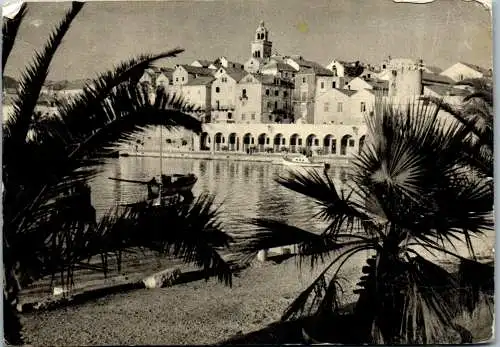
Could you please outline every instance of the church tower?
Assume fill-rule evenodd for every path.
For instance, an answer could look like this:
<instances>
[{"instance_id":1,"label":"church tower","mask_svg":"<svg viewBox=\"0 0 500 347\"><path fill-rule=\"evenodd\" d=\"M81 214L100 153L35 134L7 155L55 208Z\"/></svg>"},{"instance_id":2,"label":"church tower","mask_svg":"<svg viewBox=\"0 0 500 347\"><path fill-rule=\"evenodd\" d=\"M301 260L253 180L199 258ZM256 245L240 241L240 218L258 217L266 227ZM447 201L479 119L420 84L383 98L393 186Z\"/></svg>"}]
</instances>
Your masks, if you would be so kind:
<instances>
[{"instance_id":1,"label":"church tower","mask_svg":"<svg viewBox=\"0 0 500 347\"><path fill-rule=\"evenodd\" d=\"M255 34L255 38L251 45L251 53L253 58L258 58L263 59L271 57L272 43L268 39L269 33L265 26L263 21L261 21L259 26L256 30Z\"/></svg>"}]
</instances>

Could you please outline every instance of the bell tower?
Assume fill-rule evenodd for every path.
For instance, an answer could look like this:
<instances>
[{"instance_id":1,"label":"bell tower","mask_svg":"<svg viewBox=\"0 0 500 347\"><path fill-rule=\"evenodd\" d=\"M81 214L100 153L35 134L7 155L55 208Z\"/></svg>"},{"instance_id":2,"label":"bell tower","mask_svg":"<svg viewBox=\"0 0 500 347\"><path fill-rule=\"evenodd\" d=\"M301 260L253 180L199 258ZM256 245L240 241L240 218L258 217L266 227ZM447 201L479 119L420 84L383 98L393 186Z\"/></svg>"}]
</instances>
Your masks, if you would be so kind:
<instances>
[{"instance_id":1,"label":"bell tower","mask_svg":"<svg viewBox=\"0 0 500 347\"><path fill-rule=\"evenodd\" d=\"M258 58L263 59L271 57L272 43L268 39L269 33L265 26L263 21L261 21L259 27L256 29L254 41L251 44L251 53L253 58Z\"/></svg>"}]
</instances>

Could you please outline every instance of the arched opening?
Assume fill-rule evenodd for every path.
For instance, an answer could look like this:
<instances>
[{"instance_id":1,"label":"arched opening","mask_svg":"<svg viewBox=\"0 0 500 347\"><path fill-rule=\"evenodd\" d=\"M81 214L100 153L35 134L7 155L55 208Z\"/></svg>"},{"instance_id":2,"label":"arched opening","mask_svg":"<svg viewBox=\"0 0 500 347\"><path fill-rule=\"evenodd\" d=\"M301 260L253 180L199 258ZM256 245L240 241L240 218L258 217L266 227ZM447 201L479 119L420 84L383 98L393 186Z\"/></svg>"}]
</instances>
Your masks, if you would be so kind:
<instances>
[{"instance_id":1,"label":"arched opening","mask_svg":"<svg viewBox=\"0 0 500 347\"><path fill-rule=\"evenodd\" d=\"M325 136L323 143L323 150L325 154L336 154L336 140L333 135L329 134Z\"/></svg>"},{"instance_id":2,"label":"arched opening","mask_svg":"<svg viewBox=\"0 0 500 347\"><path fill-rule=\"evenodd\" d=\"M264 133L263 133L258 136L258 150L259 152L263 152L265 151L265 147L267 143L265 143L269 141L270 140L266 137L268 136Z\"/></svg>"},{"instance_id":3,"label":"arched opening","mask_svg":"<svg viewBox=\"0 0 500 347\"><path fill-rule=\"evenodd\" d=\"M341 155L346 155L350 154L351 150L350 152L349 147L354 147L354 140L351 135L344 135L341 140L340 156Z\"/></svg>"},{"instance_id":4,"label":"arched opening","mask_svg":"<svg viewBox=\"0 0 500 347\"><path fill-rule=\"evenodd\" d=\"M362 153L361 152L365 143L365 140L366 136L364 135L360 137L359 142L359 146L358 153Z\"/></svg>"},{"instance_id":5,"label":"arched opening","mask_svg":"<svg viewBox=\"0 0 500 347\"><path fill-rule=\"evenodd\" d=\"M217 134L216 132L214 139L215 145L215 149L216 151L220 151L221 150L224 139L222 133L218 132Z\"/></svg>"},{"instance_id":6,"label":"arched opening","mask_svg":"<svg viewBox=\"0 0 500 347\"><path fill-rule=\"evenodd\" d=\"M274 138L273 145L274 152L279 152L284 144L284 140L285 140L282 134L280 133L278 134L276 134Z\"/></svg>"},{"instance_id":7,"label":"arched opening","mask_svg":"<svg viewBox=\"0 0 500 347\"><path fill-rule=\"evenodd\" d=\"M203 132L200 137L200 150L205 151L209 151L210 149L210 137L207 132Z\"/></svg>"},{"instance_id":8,"label":"arched opening","mask_svg":"<svg viewBox=\"0 0 500 347\"><path fill-rule=\"evenodd\" d=\"M247 153L251 152L250 151L250 148L253 141L253 138L251 134L250 133L246 133L243 137L243 150Z\"/></svg>"},{"instance_id":9,"label":"arched opening","mask_svg":"<svg viewBox=\"0 0 500 347\"><path fill-rule=\"evenodd\" d=\"M230 151L237 151L239 148L239 143L236 133L231 133L228 138L228 146Z\"/></svg>"},{"instance_id":10,"label":"arched opening","mask_svg":"<svg viewBox=\"0 0 500 347\"><path fill-rule=\"evenodd\" d=\"M290 150L292 153L296 153L300 148L301 144L301 139L299 135L299 134L294 133L290 138Z\"/></svg>"}]
</instances>

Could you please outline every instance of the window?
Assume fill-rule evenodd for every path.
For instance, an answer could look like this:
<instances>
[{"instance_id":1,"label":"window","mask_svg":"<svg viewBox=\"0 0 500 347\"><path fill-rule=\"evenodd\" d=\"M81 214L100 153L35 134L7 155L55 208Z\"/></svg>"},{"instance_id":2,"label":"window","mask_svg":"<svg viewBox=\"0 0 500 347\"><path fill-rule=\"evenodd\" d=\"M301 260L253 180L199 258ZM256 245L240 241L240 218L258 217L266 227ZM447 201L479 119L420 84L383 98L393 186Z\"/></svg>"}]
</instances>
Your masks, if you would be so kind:
<instances>
[{"instance_id":1,"label":"window","mask_svg":"<svg viewBox=\"0 0 500 347\"><path fill-rule=\"evenodd\" d=\"M298 145L301 146L302 144L302 140L300 137L298 140Z\"/></svg>"},{"instance_id":2,"label":"window","mask_svg":"<svg viewBox=\"0 0 500 347\"><path fill-rule=\"evenodd\" d=\"M272 115L271 114L268 116L270 122L271 120L272 122Z\"/></svg>"},{"instance_id":3,"label":"window","mask_svg":"<svg viewBox=\"0 0 500 347\"><path fill-rule=\"evenodd\" d=\"M232 113L230 112L228 112L227 118L230 119L232 119Z\"/></svg>"},{"instance_id":4,"label":"window","mask_svg":"<svg viewBox=\"0 0 500 347\"><path fill-rule=\"evenodd\" d=\"M278 101L275 101L274 105L274 109L278 109Z\"/></svg>"},{"instance_id":5,"label":"window","mask_svg":"<svg viewBox=\"0 0 500 347\"><path fill-rule=\"evenodd\" d=\"M269 97L270 93L269 88L268 90L267 88L265 92L267 97L268 95Z\"/></svg>"},{"instance_id":6,"label":"window","mask_svg":"<svg viewBox=\"0 0 500 347\"><path fill-rule=\"evenodd\" d=\"M306 83L306 79L307 78L303 77L302 82L305 83Z\"/></svg>"},{"instance_id":7,"label":"window","mask_svg":"<svg viewBox=\"0 0 500 347\"><path fill-rule=\"evenodd\" d=\"M336 88L336 83L334 80L332 83L332 88Z\"/></svg>"},{"instance_id":8,"label":"window","mask_svg":"<svg viewBox=\"0 0 500 347\"><path fill-rule=\"evenodd\" d=\"M217 94L218 93L220 92L220 88L218 87L217 86L215 90Z\"/></svg>"},{"instance_id":9,"label":"window","mask_svg":"<svg viewBox=\"0 0 500 347\"><path fill-rule=\"evenodd\" d=\"M343 112L343 104L342 102L338 102L337 105L337 112Z\"/></svg>"},{"instance_id":10,"label":"window","mask_svg":"<svg viewBox=\"0 0 500 347\"><path fill-rule=\"evenodd\" d=\"M244 120L246 119L246 114L243 113L241 116L241 119Z\"/></svg>"},{"instance_id":11,"label":"window","mask_svg":"<svg viewBox=\"0 0 500 347\"><path fill-rule=\"evenodd\" d=\"M180 81L179 80L176 76L176 82Z\"/></svg>"},{"instance_id":12,"label":"window","mask_svg":"<svg viewBox=\"0 0 500 347\"><path fill-rule=\"evenodd\" d=\"M395 70L392 71L392 76L396 77L397 75L397 71Z\"/></svg>"},{"instance_id":13,"label":"window","mask_svg":"<svg viewBox=\"0 0 500 347\"><path fill-rule=\"evenodd\" d=\"M354 147L355 145L355 140L353 139L349 139L349 145L350 147Z\"/></svg>"},{"instance_id":14,"label":"window","mask_svg":"<svg viewBox=\"0 0 500 347\"><path fill-rule=\"evenodd\" d=\"M270 139L268 138L266 138L266 144L269 144L270 143ZM271 115L270 118L269 116L270 120L272 119Z\"/></svg>"},{"instance_id":15,"label":"window","mask_svg":"<svg viewBox=\"0 0 500 347\"><path fill-rule=\"evenodd\" d=\"M323 89L324 89L324 84L323 80L320 84L320 88Z\"/></svg>"},{"instance_id":16,"label":"window","mask_svg":"<svg viewBox=\"0 0 500 347\"><path fill-rule=\"evenodd\" d=\"M276 89L274 94L275 96L279 96L279 91L280 90Z\"/></svg>"},{"instance_id":17,"label":"window","mask_svg":"<svg viewBox=\"0 0 500 347\"><path fill-rule=\"evenodd\" d=\"M296 77L295 76L295 73L292 73L292 78Z\"/></svg>"},{"instance_id":18,"label":"window","mask_svg":"<svg viewBox=\"0 0 500 347\"><path fill-rule=\"evenodd\" d=\"M251 115L251 119L254 120L255 120L255 113L252 113Z\"/></svg>"},{"instance_id":19,"label":"window","mask_svg":"<svg viewBox=\"0 0 500 347\"><path fill-rule=\"evenodd\" d=\"M365 102L361 102L360 105L361 112L366 112L366 104Z\"/></svg>"},{"instance_id":20,"label":"window","mask_svg":"<svg viewBox=\"0 0 500 347\"><path fill-rule=\"evenodd\" d=\"M462 81L464 78L463 74L459 74L459 81Z\"/></svg>"},{"instance_id":21,"label":"window","mask_svg":"<svg viewBox=\"0 0 500 347\"><path fill-rule=\"evenodd\" d=\"M267 104L267 108L270 109L271 109L272 105L271 101L268 101Z\"/></svg>"},{"instance_id":22,"label":"window","mask_svg":"<svg viewBox=\"0 0 500 347\"><path fill-rule=\"evenodd\" d=\"M184 77L182 77L182 81L184 81Z\"/></svg>"},{"instance_id":23,"label":"window","mask_svg":"<svg viewBox=\"0 0 500 347\"><path fill-rule=\"evenodd\" d=\"M381 68L386 69L386 65L385 64L381 66L383 67Z\"/></svg>"},{"instance_id":24,"label":"window","mask_svg":"<svg viewBox=\"0 0 500 347\"><path fill-rule=\"evenodd\" d=\"M336 77L337 77L337 68L335 66L332 68L333 76Z\"/></svg>"},{"instance_id":25,"label":"window","mask_svg":"<svg viewBox=\"0 0 500 347\"><path fill-rule=\"evenodd\" d=\"M314 144L315 146L319 146L319 139L315 138L317 139L314 139Z\"/></svg>"},{"instance_id":26,"label":"window","mask_svg":"<svg viewBox=\"0 0 500 347\"><path fill-rule=\"evenodd\" d=\"M283 95L285 98L288 97L288 93L289 92L285 91L284 90Z\"/></svg>"},{"instance_id":27,"label":"window","mask_svg":"<svg viewBox=\"0 0 500 347\"><path fill-rule=\"evenodd\" d=\"M326 102L324 104L324 112L328 112L329 110L329 104L330 103Z\"/></svg>"},{"instance_id":28,"label":"window","mask_svg":"<svg viewBox=\"0 0 500 347\"><path fill-rule=\"evenodd\" d=\"M227 77L222 77L221 80L224 84L225 83L227 82Z\"/></svg>"}]
</instances>

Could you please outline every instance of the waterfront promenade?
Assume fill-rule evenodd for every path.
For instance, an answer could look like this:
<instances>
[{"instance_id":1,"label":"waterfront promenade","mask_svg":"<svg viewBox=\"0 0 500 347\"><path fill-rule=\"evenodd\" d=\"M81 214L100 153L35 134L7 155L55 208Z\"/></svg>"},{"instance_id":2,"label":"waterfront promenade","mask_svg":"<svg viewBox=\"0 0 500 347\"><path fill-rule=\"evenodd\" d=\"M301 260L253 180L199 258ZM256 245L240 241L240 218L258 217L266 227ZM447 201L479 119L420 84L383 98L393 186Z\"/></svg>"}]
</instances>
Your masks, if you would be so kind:
<instances>
[{"instance_id":1,"label":"waterfront promenade","mask_svg":"<svg viewBox=\"0 0 500 347\"><path fill-rule=\"evenodd\" d=\"M224 151L213 152L209 151L165 151L162 155L163 158L177 158L192 159L215 160L249 161L258 162L273 162L278 161L285 155L282 153L262 153L258 152L250 154L240 152ZM345 156L335 155L315 155L313 158L314 161L327 163L342 166L346 166L350 164L351 159ZM121 156L140 157L160 157L160 153L156 151L138 151L122 150L118 152ZM296 153L292 153L287 155L290 156L299 155Z\"/></svg>"}]
</instances>

